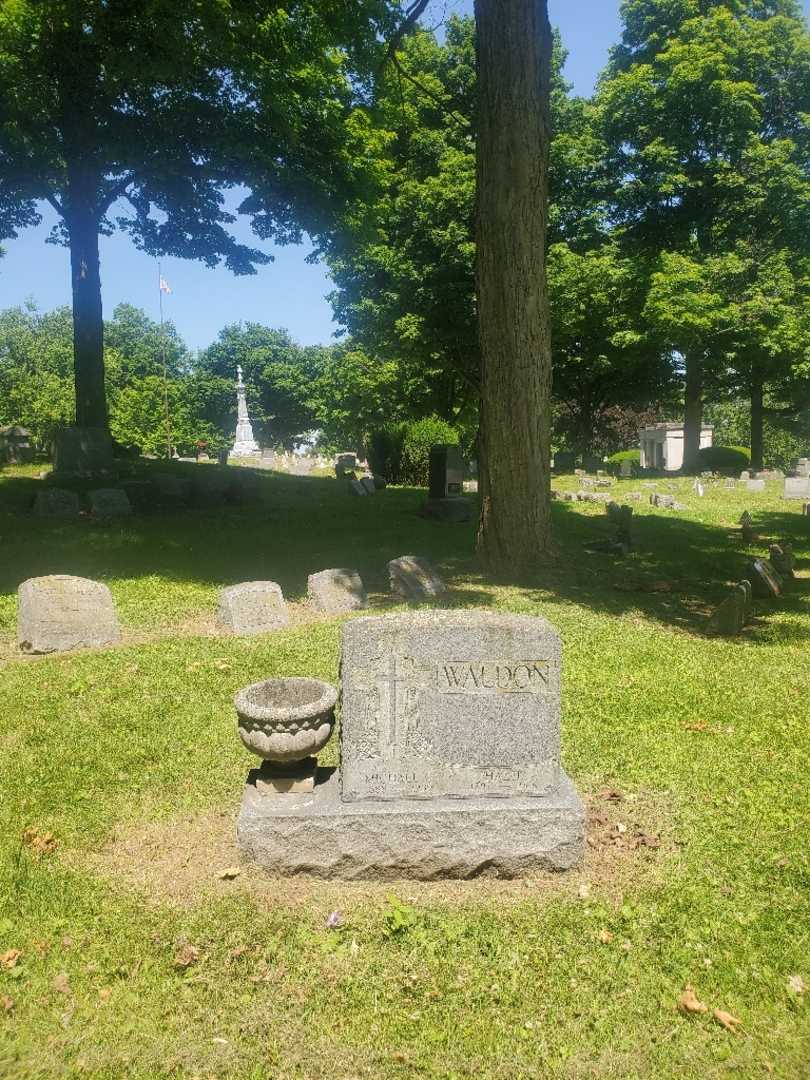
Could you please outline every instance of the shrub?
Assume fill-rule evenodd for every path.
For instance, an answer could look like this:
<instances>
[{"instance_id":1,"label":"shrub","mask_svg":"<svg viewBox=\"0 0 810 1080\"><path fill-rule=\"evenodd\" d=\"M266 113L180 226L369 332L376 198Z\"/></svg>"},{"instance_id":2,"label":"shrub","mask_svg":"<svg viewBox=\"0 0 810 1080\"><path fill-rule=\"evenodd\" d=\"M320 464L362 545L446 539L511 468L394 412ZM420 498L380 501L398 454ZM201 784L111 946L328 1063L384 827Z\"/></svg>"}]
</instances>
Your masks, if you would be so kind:
<instances>
[{"instance_id":1,"label":"shrub","mask_svg":"<svg viewBox=\"0 0 810 1080\"><path fill-rule=\"evenodd\" d=\"M398 424L372 431L369 437L367 451L369 464L373 473L384 477L391 483L400 483L404 430L404 424Z\"/></svg>"},{"instance_id":2,"label":"shrub","mask_svg":"<svg viewBox=\"0 0 810 1080\"><path fill-rule=\"evenodd\" d=\"M444 420L434 416L415 421L406 422L403 426L403 437L401 467L401 483L412 486L427 487L429 483L429 454L432 446L438 444L448 444L459 445L459 436L457 430Z\"/></svg>"},{"instance_id":3,"label":"shrub","mask_svg":"<svg viewBox=\"0 0 810 1080\"><path fill-rule=\"evenodd\" d=\"M750 464L750 449L744 447L722 446L703 447L699 452L699 459L702 466L707 470L721 470L740 471L746 469Z\"/></svg>"},{"instance_id":4,"label":"shrub","mask_svg":"<svg viewBox=\"0 0 810 1080\"><path fill-rule=\"evenodd\" d=\"M641 471L641 453L640 449L631 449L617 452L609 456L606 460L607 471L614 475L618 475L620 470L620 466L623 461L630 461L634 467L632 472L636 473Z\"/></svg>"}]
</instances>

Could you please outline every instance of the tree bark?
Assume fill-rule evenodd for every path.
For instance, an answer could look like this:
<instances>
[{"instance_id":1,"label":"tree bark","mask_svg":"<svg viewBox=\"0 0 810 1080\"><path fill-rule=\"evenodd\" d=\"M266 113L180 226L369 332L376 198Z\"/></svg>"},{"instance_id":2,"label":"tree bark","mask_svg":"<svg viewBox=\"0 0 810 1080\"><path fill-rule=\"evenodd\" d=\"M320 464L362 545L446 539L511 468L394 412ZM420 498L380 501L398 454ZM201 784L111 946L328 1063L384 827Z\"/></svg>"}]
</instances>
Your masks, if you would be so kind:
<instances>
[{"instance_id":1,"label":"tree bark","mask_svg":"<svg viewBox=\"0 0 810 1080\"><path fill-rule=\"evenodd\" d=\"M682 470L687 473L695 473L700 471L700 461L699 456L703 411L703 382L702 359L696 351L686 354L684 426L683 455Z\"/></svg>"},{"instance_id":2,"label":"tree bark","mask_svg":"<svg viewBox=\"0 0 810 1080\"><path fill-rule=\"evenodd\" d=\"M551 346L545 275L551 39L546 0L475 0L478 62L477 213L477 259L476 278L481 356L481 482L482 504L477 551L487 571L517 580L527 577L551 551L550 458Z\"/></svg>"},{"instance_id":3,"label":"tree bark","mask_svg":"<svg viewBox=\"0 0 810 1080\"><path fill-rule=\"evenodd\" d=\"M751 407L751 466L754 471L763 469L764 443L763 434L764 418L763 395L763 384L761 379L753 377L750 385Z\"/></svg>"},{"instance_id":4,"label":"tree bark","mask_svg":"<svg viewBox=\"0 0 810 1080\"><path fill-rule=\"evenodd\" d=\"M65 215L70 247L74 338L76 421L77 426L108 429L103 346L103 321L99 253L99 217L97 207L98 190L92 179L77 168L70 168L68 176Z\"/></svg>"}]
</instances>

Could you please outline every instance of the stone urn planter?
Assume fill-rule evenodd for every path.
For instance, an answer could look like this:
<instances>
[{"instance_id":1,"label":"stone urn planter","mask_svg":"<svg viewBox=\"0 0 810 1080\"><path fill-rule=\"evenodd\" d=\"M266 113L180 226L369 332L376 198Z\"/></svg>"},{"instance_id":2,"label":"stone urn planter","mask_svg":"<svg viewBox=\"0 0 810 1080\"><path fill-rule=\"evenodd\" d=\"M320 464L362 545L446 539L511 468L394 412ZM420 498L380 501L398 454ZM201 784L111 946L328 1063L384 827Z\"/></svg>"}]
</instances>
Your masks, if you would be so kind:
<instances>
[{"instance_id":1,"label":"stone urn planter","mask_svg":"<svg viewBox=\"0 0 810 1080\"><path fill-rule=\"evenodd\" d=\"M257 786L264 794L313 790L316 762L315 755L326 745L333 731L337 689L330 684L314 678L290 677L269 680L249 685L235 695L234 702L238 717L238 730L244 746L265 761L256 779Z\"/></svg>"}]
</instances>

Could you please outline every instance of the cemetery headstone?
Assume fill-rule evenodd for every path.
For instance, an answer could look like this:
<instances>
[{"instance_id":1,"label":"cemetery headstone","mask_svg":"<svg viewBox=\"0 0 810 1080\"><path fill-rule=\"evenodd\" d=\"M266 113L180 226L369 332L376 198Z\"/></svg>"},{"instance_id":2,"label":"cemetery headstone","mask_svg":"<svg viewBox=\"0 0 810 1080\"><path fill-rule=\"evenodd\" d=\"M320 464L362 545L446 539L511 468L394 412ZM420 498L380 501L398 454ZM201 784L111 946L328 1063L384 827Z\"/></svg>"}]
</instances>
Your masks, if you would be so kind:
<instances>
[{"instance_id":1,"label":"cemetery headstone","mask_svg":"<svg viewBox=\"0 0 810 1080\"><path fill-rule=\"evenodd\" d=\"M349 494L357 496L367 496L369 493L361 481L355 478L348 479L347 489Z\"/></svg>"},{"instance_id":2,"label":"cemetery headstone","mask_svg":"<svg viewBox=\"0 0 810 1080\"><path fill-rule=\"evenodd\" d=\"M127 493L123 489L115 488L106 488L89 491L89 497L92 516L99 520L106 520L131 515L132 509Z\"/></svg>"},{"instance_id":3,"label":"cemetery headstone","mask_svg":"<svg viewBox=\"0 0 810 1080\"><path fill-rule=\"evenodd\" d=\"M373 474L373 480L376 490L386 490L388 482L386 478L378 474Z\"/></svg>"},{"instance_id":4,"label":"cemetery headstone","mask_svg":"<svg viewBox=\"0 0 810 1080\"><path fill-rule=\"evenodd\" d=\"M431 447L429 459L429 497L423 504L420 511L423 516L446 522L464 522L470 520L472 513L472 501L463 496L464 482L464 460L459 446L448 444L439 444Z\"/></svg>"},{"instance_id":5,"label":"cemetery headstone","mask_svg":"<svg viewBox=\"0 0 810 1080\"><path fill-rule=\"evenodd\" d=\"M796 468L796 476L802 478L810 478L810 458L799 458Z\"/></svg>"},{"instance_id":6,"label":"cemetery headstone","mask_svg":"<svg viewBox=\"0 0 810 1080\"><path fill-rule=\"evenodd\" d=\"M88 477L114 474L112 439L108 432L99 428L73 426L58 431L53 437L53 471L56 476L73 477Z\"/></svg>"},{"instance_id":7,"label":"cemetery headstone","mask_svg":"<svg viewBox=\"0 0 810 1080\"><path fill-rule=\"evenodd\" d=\"M376 494L376 485L372 476L364 476L360 478L360 482L365 489L367 494L370 495Z\"/></svg>"},{"instance_id":8,"label":"cemetery headstone","mask_svg":"<svg viewBox=\"0 0 810 1080\"><path fill-rule=\"evenodd\" d=\"M413 555L406 555L388 562L390 588L392 592L409 601L419 601L439 597L446 592L447 587L428 560L422 557Z\"/></svg>"},{"instance_id":9,"label":"cemetery headstone","mask_svg":"<svg viewBox=\"0 0 810 1080\"><path fill-rule=\"evenodd\" d=\"M737 485L736 479L732 477L726 477L724 480L724 484L725 488L730 489L736 489Z\"/></svg>"},{"instance_id":10,"label":"cemetery headstone","mask_svg":"<svg viewBox=\"0 0 810 1080\"><path fill-rule=\"evenodd\" d=\"M328 614L339 614L365 608L367 604L366 592L358 571L351 569L342 568L324 570L308 576L308 600L311 607L318 611Z\"/></svg>"},{"instance_id":11,"label":"cemetery headstone","mask_svg":"<svg viewBox=\"0 0 810 1080\"><path fill-rule=\"evenodd\" d=\"M627 479L632 478L633 472L633 464L631 460L627 459L623 459L620 463L619 468L619 474L621 478Z\"/></svg>"},{"instance_id":12,"label":"cemetery headstone","mask_svg":"<svg viewBox=\"0 0 810 1080\"><path fill-rule=\"evenodd\" d=\"M739 478L741 482L746 482L750 480L751 476L750 471L744 469L741 473Z\"/></svg>"},{"instance_id":13,"label":"cemetery headstone","mask_svg":"<svg viewBox=\"0 0 810 1080\"><path fill-rule=\"evenodd\" d=\"M55 487L47 487L37 492L34 503L33 512L35 516L46 518L61 518L74 519L80 517L80 501L76 492Z\"/></svg>"},{"instance_id":14,"label":"cemetery headstone","mask_svg":"<svg viewBox=\"0 0 810 1080\"><path fill-rule=\"evenodd\" d=\"M788 500L804 500L810 498L810 477L787 477L784 481L784 488L783 497Z\"/></svg>"},{"instance_id":15,"label":"cemetery headstone","mask_svg":"<svg viewBox=\"0 0 810 1080\"><path fill-rule=\"evenodd\" d=\"M744 511L739 520L741 528L741 533L743 542L750 545L755 540L755 535L753 519L748 511Z\"/></svg>"},{"instance_id":16,"label":"cemetery headstone","mask_svg":"<svg viewBox=\"0 0 810 1080\"><path fill-rule=\"evenodd\" d=\"M709 620L706 630L707 634L730 637L739 634L745 624L745 593L735 586L714 612Z\"/></svg>"},{"instance_id":17,"label":"cemetery headstone","mask_svg":"<svg viewBox=\"0 0 810 1080\"><path fill-rule=\"evenodd\" d=\"M251 783L246 786L236 832L243 853L271 872L354 879L467 878L483 873L512 878L541 869L566 869L579 864L584 846L584 814L581 799L560 765L560 637L545 619L479 611L458 611L351 619L342 629L341 764L336 774L320 770L311 794L262 798Z\"/></svg>"},{"instance_id":18,"label":"cemetery headstone","mask_svg":"<svg viewBox=\"0 0 810 1080\"><path fill-rule=\"evenodd\" d=\"M750 479L746 481L746 490L750 492L759 492L765 490L765 479Z\"/></svg>"},{"instance_id":19,"label":"cemetery headstone","mask_svg":"<svg viewBox=\"0 0 810 1080\"><path fill-rule=\"evenodd\" d=\"M782 590L782 582L769 560L757 559L750 562L750 579L754 595L766 598L780 597Z\"/></svg>"},{"instance_id":20,"label":"cemetery headstone","mask_svg":"<svg viewBox=\"0 0 810 1080\"><path fill-rule=\"evenodd\" d=\"M769 546L769 558L771 563L780 577L786 582L794 581L795 575L794 571L796 562L791 545L787 544L774 544Z\"/></svg>"},{"instance_id":21,"label":"cemetery headstone","mask_svg":"<svg viewBox=\"0 0 810 1080\"><path fill-rule=\"evenodd\" d=\"M117 643L120 639L120 629L110 590L104 584L87 579L68 575L51 575L29 579L18 588L18 615L17 630L19 647L24 652L40 654L90 647L103 647Z\"/></svg>"},{"instance_id":22,"label":"cemetery headstone","mask_svg":"<svg viewBox=\"0 0 810 1080\"><path fill-rule=\"evenodd\" d=\"M34 459L34 448L31 441L31 432L19 425L0 426L0 465L7 464L31 464Z\"/></svg>"},{"instance_id":23,"label":"cemetery headstone","mask_svg":"<svg viewBox=\"0 0 810 1080\"><path fill-rule=\"evenodd\" d=\"M236 635L243 636L265 633L288 625L289 621L288 609L280 585L271 581L254 581L234 585L221 590L219 596L218 621L225 630Z\"/></svg>"}]
</instances>

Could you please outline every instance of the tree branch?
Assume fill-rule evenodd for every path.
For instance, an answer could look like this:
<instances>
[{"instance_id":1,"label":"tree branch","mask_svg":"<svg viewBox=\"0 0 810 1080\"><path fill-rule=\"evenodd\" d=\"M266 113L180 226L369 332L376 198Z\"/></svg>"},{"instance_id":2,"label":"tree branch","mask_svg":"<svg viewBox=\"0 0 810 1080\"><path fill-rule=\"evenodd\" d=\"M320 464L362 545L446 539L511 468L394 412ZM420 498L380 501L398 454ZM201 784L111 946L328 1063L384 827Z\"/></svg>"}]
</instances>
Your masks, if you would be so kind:
<instances>
[{"instance_id":1,"label":"tree branch","mask_svg":"<svg viewBox=\"0 0 810 1080\"><path fill-rule=\"evenodd\" d=\"M52 206L60 217L64 217L63 207L61 202L60 202L55 194L49 193L45 197L46 199Z\"/></svg>"},{"instance_id":2,"label":"tree branch","mask_svg":"<svg viewBox=\"0 0 810 1080\"><path fill-rule=\"evenodd\" d=\"M134 179L134 173L129 173L119 181L111 186L101 200L98 207L100 215L104 215L109 208L119 196L124 194L127 187L131 184Z\"/></svg>"},{"instance_id":3,"label":"tree branch","mask_svg":"<svg viewBox=\"0 0 810 1080\"><path fill-rule=\"evenodd\" d=\"M406 10L405 17L397 28L389 42L387 50L381 65L381 71L389 61L394 59L397 51L403 39L414 26L429 4L431 0L414 0Z\"/></svg>"}]
</instances>

